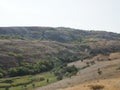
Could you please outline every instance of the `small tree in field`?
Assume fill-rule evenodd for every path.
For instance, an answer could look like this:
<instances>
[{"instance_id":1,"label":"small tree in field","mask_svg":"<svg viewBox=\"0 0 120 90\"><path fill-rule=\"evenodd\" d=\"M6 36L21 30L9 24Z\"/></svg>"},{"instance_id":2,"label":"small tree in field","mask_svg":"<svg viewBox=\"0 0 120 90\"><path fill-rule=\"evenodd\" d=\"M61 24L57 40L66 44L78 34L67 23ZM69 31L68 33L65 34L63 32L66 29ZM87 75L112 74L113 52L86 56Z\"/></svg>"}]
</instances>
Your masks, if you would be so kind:
<instances>
[{"instance_id":1,"label":"small tree in field","mask_svg":"<svg viewBox=\"0 0 120 90\"><path fill-rule=\"evenodd\" d=\"M49 79L47 79L47 83L49 83Z\"/></svg>"},{"instance_id":2,"label":"small tree in field","mask_svg":"<svg viewBox=\"0 0 120 90\"><path fill-rule=\"evenodd\" d=\"M5 87L5 90L9 90L9 87Z\"/></svg>"},{"instance_id":3,"label":"small tree in field","mask_svg":"<svg viewBox=\"0 0 120 90\"><path fill-rule=\"evenodd\" d=\"M98 74L101 75L102 73L103 72L99 69L101 68L98 68Z\"/></svg>"},{"instance_id":4,"label":"small tree in field","mask_svg":"<svg viewBox=\"0 0 120 90\"><path fill-rule=\"evenodd\" d=\"M24 88L26 89L27 88L27 84L24 84Z\"/></svg>"},{"instance_id":5,"label":"small tree in field","mask_svg":"<svg viewBox=\"0 0 120 90\"><path fill-rule=\"evenodd\" d=\"M33 83L32 82L32 87L35 88L35 84Z\"/></svg>"},{"instance_id":6,"label":"small tree in field","mask_svg":"<svg viewBox=\"0 0 120 90\"><path fill-rule=\"evenodd\" d=\"M58 75L57 78L57 80L62 80L63 78L63 76L62 75Z\"/></svg>"}]
</instances>

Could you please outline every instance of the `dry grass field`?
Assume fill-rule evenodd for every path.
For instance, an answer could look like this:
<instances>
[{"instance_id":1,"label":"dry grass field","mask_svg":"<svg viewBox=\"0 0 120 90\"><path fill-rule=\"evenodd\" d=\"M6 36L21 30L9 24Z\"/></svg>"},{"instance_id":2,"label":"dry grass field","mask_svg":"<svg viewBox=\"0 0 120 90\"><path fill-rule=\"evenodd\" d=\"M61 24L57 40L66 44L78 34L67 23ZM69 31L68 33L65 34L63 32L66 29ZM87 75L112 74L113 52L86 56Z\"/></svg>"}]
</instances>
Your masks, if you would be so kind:
<instances>
[{"instance_id":1,"label":"dry grass field","mask_svg":"<svg viewBox=\"0 0 120 90\"><path fill-rule=\"evenodd\" d=\"M61 90L120 90L120 78L111 78L113 79L108 79L96 81L89 82L82 84L77 85L72 87L70 87L63 89L58 89Z\"/></svg>"},{"instance_id":2,"label":"dry grass field","mask_svg":"<svg viewBox=\"0 0 120 90\"><path fill-rule=\"evenodd\" d=\"M72 76L71 78L64 79L55 83L47 85L48 86L44 86L36 89L37 90L120 90L120 70L118 69L120 66L120 53L112 53L108 56L101 55L97 55L97 56L93 58L88 60L84 60L83 62L79 61L74 62L69 64L69 65L73 65L73 64L79 68L81 68L85 66L86 66L86 62L90 62L93 61L96 63L92 65L90 63L89 67L83 68L85 69L80 69L80 70L77 74L76 76ZM98 69L99 67L102 72L102 73L100 76L98 73Z\"/></svg>"}]
</instances>

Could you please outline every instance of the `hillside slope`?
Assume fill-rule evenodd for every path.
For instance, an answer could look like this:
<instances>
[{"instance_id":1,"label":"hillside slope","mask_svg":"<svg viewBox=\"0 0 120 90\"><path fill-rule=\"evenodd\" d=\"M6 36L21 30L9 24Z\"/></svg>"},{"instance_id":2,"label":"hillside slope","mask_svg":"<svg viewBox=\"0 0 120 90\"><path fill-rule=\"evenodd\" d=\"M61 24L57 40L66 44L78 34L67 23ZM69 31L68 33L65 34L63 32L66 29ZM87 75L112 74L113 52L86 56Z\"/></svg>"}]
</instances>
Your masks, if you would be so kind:
<instances>
[{"instance_id":1,"label":"hillside slope","mask_svg":"<svg viewBox=\"0 0 120 90\"><path fill-rule=\"evenodd\" d=\"M97 55L97 54L101 54L108 55L113 52L120 52L120 34L112 33L113 32L97 31L87 31L69 28L60 27L56 28L48 27L0 27L0 72L1 76L0 77L9 77L11 73L12 75L10 76L16 76L21 75L32 74L44 72L52 69L61 65L62 65L79 60L83 60L87 58L91 58ZM41 66L40 68L41 64L43 64L42 67ZM21 69L22 71L24 73L21 73ZM48 66L49 63L49 68Z\"/></svg>"},{"instance_id":2,"label":"hillside slope","mask_svg":"<svg viewBox=\"0 0 120 90\"><path fill-rule=\"evenodd\" d=\"M115 58L110 58L116 55L111 56L111 52L112 53L120 52L120 34L110 32L100 31L87 31L69 28L60 27L56 28L48 27L0 27L0 78L12 77L28 75L34 76L35 74L39 74L47 72L49 72L54 75L54 80L61 80L61 81L55 83L47 86L38 88L38 90L55 90L59 88L67 87L89 81L90 80L96 80L96 78L102 79L107 77L111 78L111 74L112 72L112 76L117 77L118 74L119 76L119 72L117 72L115 68L119 65L120 60ZM11 83L7 84L7 80L6 83L2 82L0 83L3 84L0 89L3 88L9 87L10 88L14 86ZM103 73L100 78L97 73L98 68L102 68L102 69L104 73ZM67 78L72 76L78 72L77 77L75 76L71 78ZM48 77L47 77L43 80L49 82ZM34 80L35 79L30 79L31 84ZM91 60L94 56L94 60L92 62ZM18 86L22 87L21 86L24 82ZM18 84L15 85L16 89ZM9 82L14 82L13 80ZM80 71L79 73L78 68ZM96 77L93 76L95 75Z\"/></svg>"},{"instance_id":3,"label":"hillside slope","mask_svg":"<svg viewBox=\"0 0 120 90\"><path fill-rule=\"evenodd\" d=\"M89 87L94 86L98 86L96 85L104 86L104 89L101 90L119 90L120 88L119 84L120 76L120 69L118 69L120 64L120 53L113 53L108 56L104 57L101 57L105 60L101 61L98 61L96 57L89 59L84 60L84 62L77 61L76 63L72 63L72 64L77 65L79 64L79 68L82 67L83 67L87 64L85 63L88 62L95 61L95 64L90 64L90 66L83 69L80 69L76 76L74 76L70 78L64 79L58 82L45 86L37 88L36 90L94 90ZM98 68L100 68L102 72L102 73L100 76L98 73ZM111 60L106 60L106 57L111 58ZM97 57L99 57L98 55Z\"/></svg>"},{"instance_id":4,"label":"hillside slope","mask_svg":"<svg viewBox=\"0 0 120 90\"><path fill-rule=\"evenodd\" d=\"M120 34L112 33L113 32L97 31L87 31L76 29L68 28L60 27L56 28L48 27L0 27L0 36L1 38L5 38L9 39L11 38L18 39L16 38L21 39L32 39L47 40L53 41L66 42L70 42L77 41L81 42L83 39L88 38L97 38L101 39L114 40L120 40Z\"/></svg>"},{"instance_id":5,"label":"hillside slope","mask_svg":"<svg viewBox=\"0 0 120 90\"><path fill-rule=\"evenodd\" d=\"M120 90L119 81L120 81L120 78L112 78L112 79L99 80L99 82L96 81L89 82L64 89L59 89L59 90L93 90L91 89L92 87L96 87L96 88L103 88L102 90ZM94 90L94 89L93 89ZM96 90L96 89L95 90ZM99 89L98 90L99 90Z\"/></svg>"}]
</instances>

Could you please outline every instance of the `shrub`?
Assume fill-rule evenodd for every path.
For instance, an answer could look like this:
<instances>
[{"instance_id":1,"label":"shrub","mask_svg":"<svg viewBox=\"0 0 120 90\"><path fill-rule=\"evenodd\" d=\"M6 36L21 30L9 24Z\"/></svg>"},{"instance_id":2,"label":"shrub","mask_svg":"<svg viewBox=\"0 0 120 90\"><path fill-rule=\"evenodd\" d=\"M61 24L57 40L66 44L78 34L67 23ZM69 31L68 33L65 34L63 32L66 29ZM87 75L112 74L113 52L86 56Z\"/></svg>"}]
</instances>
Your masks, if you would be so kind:
<instances>
[{"instance_id":1,"label":"shrub","mask_svg":"<svg viewBox=\"0 0 120 90\"><path fill-rule=\"evenodd\" d=\"M34 88L35 87L35 83L32 83L32 87Z\"/></svg>"},{"instance_id":2,"label":"shrub","mask_svg":"<svg viewBox=\"0 0 120 90\"><path fill-rule=\"evenodd\" d=\"M13 80L8 80L10 79L4 81L1 83L11 83L9 84L13 83Z\"/></svg>"},{"instance_id":3,"label":"shrub","mask_svg":"<svg viewBox=\"0 0 120 90\"><path fill-rule=\"evenodd\" d=\"M0 88L4 88L12 86L11 85L7 83L0 83Z\"/></svg>"},{"instance_id":4,"label":"shrub","mask_svg":"<svg viewBox=\"0 0 120 90\"><path fill-rule=\"evenodd\" d=\"M101 75L102 73L103 72L99 69L101 68L98 68L98 74Z\"/></svg>"},{"instance_id":5,"label":"shrub","mask_svg":"<svg viewBox=\"0 0 120 90\"><path fill-rule=\"evenodd\" d=\"M16 76L17 75L17 71L16 68L10 68L9 71L9 75L12 76Z\"/></svg>"},{"instance_id":6,"label":"shrub","mask_svg":"<svg viewBox=\"0 0 120 90\"><path fill-rule=\"evenodd\" d=\"M4 77L3 76L3 73L0 73L0 78Z\"/></svg>"},{"instance_id":7,"label":"shrub","mask_svg":"<svg viewBox=\"0 0 120 90\"><path fill-rule=\"evenodd\" d=\"M66 67L62 66L61 66L55 70L54 74L57 76L57 80L62 80L64 76L65 77L70 77L74 75L78 72L78 70L74 65L72 66L64 66Z\"/></svg>"},{"instance_id":8,"label":"shrub","mask_svg":"<svg viewBox=\"0 0 120 90\"><path fill-rule=\"evenodd\" d=\"M35 77L31 79L33 80L31 81L35 82L44 81L46 79L43 77Z\"/></svg>"},{"instance_id":9,"label":"shrub","mask_svg":"<svg viewBox=\"0 0 120 90\"><path fill-rule=\"evenodd\" d=\"M89 87L93 90L100 90L104 88L104 86L102 85L89 85Z\"/></svg>"},{"instance_id":10,"label":"shrub","mask_svg":"<svg viewBox=\"0 0 120 90\"><path fill-rule=\"evenodd\" d=\"M62 75L58 75L57 78L57 80L62 80L63 78L63 76Z\"/></svg>"},{"instance_id":11,"label":"shrub","mask_svg":"<svg viewBox=\"0 0 120 90\"><path fill-rule=\"evenodd\" d=\"M5 90L9 90L9 87L5 87Z\"/></svg>"}]
</instances>

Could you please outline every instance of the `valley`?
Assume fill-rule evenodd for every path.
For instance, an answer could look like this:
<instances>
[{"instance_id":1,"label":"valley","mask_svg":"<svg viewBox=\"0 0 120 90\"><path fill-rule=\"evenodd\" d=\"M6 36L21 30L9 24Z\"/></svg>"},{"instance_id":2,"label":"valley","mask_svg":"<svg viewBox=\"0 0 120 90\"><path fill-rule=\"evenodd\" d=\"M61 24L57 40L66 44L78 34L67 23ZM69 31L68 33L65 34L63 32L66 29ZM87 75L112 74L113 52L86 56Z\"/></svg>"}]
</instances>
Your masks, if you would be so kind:
<instances>
[{"instance_id":1,"label":"valley","mask_svg":"<svg viewBox=\"0 0 120 90\"><path fill-rule=\"evenodd\" d=\"M86 31L77 29L61 27L54 28L52 27L0 27L0 90L56 90L78 90L82 89L87 90L95 88L98 86L99 87L106 90L111 90L108 83L110 82L111 88L115 88L115 90L119 89L119 85L120 65L120 34L110 32L102 31ZM112 85L112 82L116 84Z\"/></svg>"}]
</instances>

